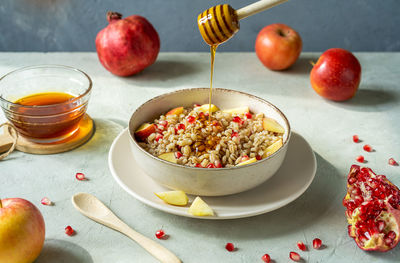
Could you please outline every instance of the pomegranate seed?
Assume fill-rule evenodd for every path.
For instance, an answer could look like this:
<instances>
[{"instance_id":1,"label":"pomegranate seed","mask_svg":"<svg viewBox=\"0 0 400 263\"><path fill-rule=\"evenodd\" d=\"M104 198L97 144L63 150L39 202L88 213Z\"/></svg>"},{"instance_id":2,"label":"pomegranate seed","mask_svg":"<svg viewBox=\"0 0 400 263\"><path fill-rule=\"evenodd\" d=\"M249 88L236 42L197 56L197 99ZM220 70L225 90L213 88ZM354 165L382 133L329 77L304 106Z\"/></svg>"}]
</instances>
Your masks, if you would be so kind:
<instances>
[{"instance_id":1,"label":"pomegranate seed","mask_svg":"<svg viewBox=\"0 0 400 263\"><path fill-rule=\"evenodd\" d=\"M241 159L241 162L248 160L250 158L246 155L243 155Z\"/></svg>"},{"instance_id":2,"label":"pomegranate seed","mask_svg":"<svg viewBox=\"0 0 400 263\"><path fill-rule=\"evenodd\" d=\"M237 123L241 123L242 121L240 117L238 116L234 116L236 117L233 117L232 121Z\"/></svg>"},{"instance_id":3,"label":"pomegranate seed","mask_svg":"<svg viewBox=\"0 0 400 263\"><path fill-rule=\"evenodd\" d=\"M198 115L198 118L203 119L209 115L204 114L204 112L200 112Z\"/></svg>"},{"instance_id":4,"label":"pomegranate seed","mask_svg":"<svg viewBox=\"0 0 400 263\"><path fill-rule=\"evenodd\" d=\"M289 256L291 260L296 261L300 261L301 258L299 254L295 252L290 252Z\"/></svg>"},{"instance_id":5,"label":"pomegranate seed","mask_svg":"<svg viewBox=\"0 0 400 263\"><path fill-rule=\"evenodd\" d=\"M161 230L156 231L155 235L157 239L161 239L165 236L165 232L161 229Z\"/></svg>"},{"instance_id":6,"label":"pomegranate seed","mask_svg":"<svg viewBox=\"0 0 400 263\"><path fill-rule=\"evenodd\" d=\"M202 168L203 168L200 163L197 163L195 166L195 167Z\"/></svg>"},{"instance_id":7,"label":"pomegranate seed","mask_svg":"<svg viewBox=\"0 0 400 263\"><path fill-rule=\"evenodd\" d=\"M231 138L235 137L239 137L239 134L237 132L233 132L231 136Z\"/></svg>"},{"instance_id":8,"label":"pomegranate seed","mask_svg":"<svg viewBox=\"0 0 400 263\"><path fill-rule=\"evenodd\" d=\"M297 245L300 250L304 251L308 250L307 249L304 243L300 241L296 243L298 244Z\"/></svg>"},{"instance_id":9,"label":"pomegranate seed","mask_svg":"<svg viewBox=\"0 0 400 263\"><path fill-rule=\"evenodd\" d=\"M356 160L357 161L361 163L364 163L365 160L363 156L361 155L357 157Z\"/></svg>"},{"instance_id":10,"label":"pomegranate seed","mask_svg":"<svg viewBox=\"0 0 400 263\"><path fill-rule=\"evenodd\" d=\"M211 163L207 165L207 168L215 168L215 165Z\"/></svg>"},{"instance_id":11,"label":"pomegranate seed","mask_svg":"<svg viewBox=\"0 0 400 263\"><path fill-rule=\"evenodd\" d=\"M202 105L198 104L194 104L194 107L200 107Z\"/></svg>"},{"instance_id":12,"label":"pomegranate seed","mask_svg":"<svg viewBox=\"0 0 400 263\"><path fill-rule=\"evenodd\" d=\"M271 261L271 259L269 255L268 254L264 254L261 258L265 263L270 263Z\"/></svg>"},{"instance_id":13,"label":"pomegranate seed","mask_svg":"<svg viewBox=\"0 0 400 263\"><path fill-rule=\"evenodd\" d=\"M185 130L185 125L181 123L179 124L178 125L177 129L180 130L180 129Z\"/></svg>"},{"instance_id":14,"label":"pomegranate seed","mask_svg":"<svg viewBox=\"0 0 400 263\"><path fill-rule=\"evenodd\" d=\"M41 200L41 204L50 206L51 204L52 206L52 201L48 198L47 197L43 197Z\"/></svg>"},{"instance_id":15,"label":"pomegranate seed","mask_svg":"<svg viewBox=\"0 0 400 263\"><path fill-rule=\"evenodd\" d=\"M222 164L218 161L216 161L216 168L222 168Z\"/></svg>"},{"instance_id":16,"label":"pomegranate seed","mask_svg":"<svg viewBox=\"0 0 400 263\"><path fill-rule=\"evenodd\" d=\"M227 251L228 250L230 252L234 251L235 248L233 243L227 243L225 247Z\"/></svg>"},{"instance_id":17,"label":"pomegranate seed","mask_svg":"<svg viewBox=\"0 0 400 263\"><path fill-rule=\"evenodd\" d=\"M70 236L74 235L75 231L74 230L71 226L67 226L66 228L65 226L65 233L69 236Z\"/></svg>"},{"instance_id":18,"label":"pomegranate seed","mask_svg":"<svg viewBox=\"0 0 400 263\"><path fill-rule=\"evenodd\" d=\"M322 243L322 242L319 238L315 238L313 241L313 248L315 249L319 249L321 247Z\"/></svg>"},{"instance_id":19,"label":"pomegranate seed","mask_svg":"<svg viewBox=\"0 0 400 263\"><path fill-rule=\"evenodd\" d=\"M258 155L256 155L256 159L259 160L263 159L262 158L262 156Z\"/></svg>"},{"instance_id":20,"label":"pomegranate seed","mask_svg":"<svg viewBox=\"0 0 400 263\"><path fill-rule=\"evenodd\" d=\"M252 119L252 114L248 112L246 112L245 115L247 119Z\"/></svg>"},{"instance_id":21,"label":"pomegranate seed","mask_svg":"<svg viewBox=\"0 0 400 263\"><path fill-rule=\"evenodd\" d=\"M399 164L392 158L390 158L388 162L390 164L388 165L396 166Z\"/></svg>"},{"instance_id":22,"label":"pomegranate seed","mask_svg":"<svg viewBox=\"0 0 400 263\"><path fill-rule=\"evenodd\" d=\"M182 153L178 151L179 152L175 152L175 158L178 159L182 157L184 155Z\"/></svg>"},{"instance_id":23,"label":"pomegranate seed","mask_svg":"<svg viewBox=\"0 0 400 263\"><path fill-rule=\"evenodd\" d=\"M367 144L368 145L364 145L363 148L364 150L368 152L372 152L372 147L371 146Z\"/></svg>"},{"instance_id":24,"label":"pomegranate seed","mask_svg":"<svg viewBox=\"0 0 400 263\"><path fill-rule=\"evenodd\" d=\"M188 115L187 120L189 123L194 123L196 119L194 116L189 116Z\"/></svg>"},{"instance_id":25,"label":"pomegranate seed","mask_svg":"<svg viewBox=\"0 0 400 263\"><path fill-rule=\"evenodd\" d=\"M157 134L155 138L156 143L157 142L161 139L163 139L163 135L159 134Z\"/></svg>"},{"instance_id":26,"label":"pomegranate seed","mask_svg":"<svg viewBox=\"0 0 400 263\"><path fill-rule=\"evenodd\" d=\"M174 128L174 133L175 135L178 134L178 129L176 128Z\"/></svg>"},{"instance_id":27,"label":"pomegranate seed","mask_svg":"<svg viewBox=\"0 0 400 263\"><path fill-rule=\"evenodd\" d=\"M358 135L353 135L353 142L358 143L359 142L359 138Z\"/></svg>"},{"instance_id":28,"label":"pomegranate seed","mask_svg":"<svg viewBox=\"0 0 400 263\"><path fill-rule=\"evenodd\" d=\"M84 174L82 173L76 173L75 178L76 176L76 179L81 181L86 180L86 178Z\"/></svg>"}]
</instances>

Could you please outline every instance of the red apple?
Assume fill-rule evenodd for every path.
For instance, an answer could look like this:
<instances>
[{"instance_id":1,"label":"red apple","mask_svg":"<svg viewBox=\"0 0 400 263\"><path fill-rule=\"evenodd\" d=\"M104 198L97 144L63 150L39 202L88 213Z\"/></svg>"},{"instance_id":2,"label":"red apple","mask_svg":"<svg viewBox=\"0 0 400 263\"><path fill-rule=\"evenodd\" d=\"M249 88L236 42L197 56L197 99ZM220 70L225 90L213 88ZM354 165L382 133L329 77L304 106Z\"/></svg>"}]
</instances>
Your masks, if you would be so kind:
<instances>
[{"instance_id":1,"label":"red apple","mask_svg":"<svg viewBox=\"0 0 400 263\"><path fill-rule=\"evenodd\" d=\"M0 200L0 262L15 263L32 263L39 255L43 246L45 238L45 224L41 212L30 202L20 198L11 198Z\"/></svg>"},{"instance_id":2,"label":"red apple","mask_svg":"<svg viewBox=\"0 0 400 263\"><path fill-rule=\"evenodd\" d=\"M295 63L301 53L302 47L302 40L299 34L292 28L284 24L272 24L263 28L258 35L255 44L255 50L258 57L263 64L268 68L272 70L282 70L286 69Z\"/></svg>"},{"instance_id":3,"label":"red apple","mask_svg":"<svg viewBox=\"0 0 400 263\"><path fill-rule=\"evenodd\" d=\"M317 61L310 73L310 79L312 88L321 96L327 99L338 101L348 100L354 96L358 88L361 78L361 65L355 56L350 52L346 50L338 48L333 48L324 52Z\"/></svg>"},{"instance_id":4,"label":"red apple","mask_svg":"<svg viewBox=\"0 0 400 263\"><path fill-rule=\"evenodd\" d=\"M135 132L135 137L141 141L145 141L145 139L153 133L156 132L156 126L155 124L143 123Z\"/></svg>"},{"instance_id":5,"label":"red apple","mask_svg":"<svg viewBox=\"0 0 400 263\"><path fill-rule=\"evenodd\" d=\"M160 48L160 40L157 32L149 21L144 17L137 15L133 15L122 19L122 15L116 12L107 12L107 18L109 25L100 31L97 35L95 43L98 56L101 63L105 68L114 74L120 76L129 76L137 73L154 63L158 55Z\"/></svg>"}]
</instances>

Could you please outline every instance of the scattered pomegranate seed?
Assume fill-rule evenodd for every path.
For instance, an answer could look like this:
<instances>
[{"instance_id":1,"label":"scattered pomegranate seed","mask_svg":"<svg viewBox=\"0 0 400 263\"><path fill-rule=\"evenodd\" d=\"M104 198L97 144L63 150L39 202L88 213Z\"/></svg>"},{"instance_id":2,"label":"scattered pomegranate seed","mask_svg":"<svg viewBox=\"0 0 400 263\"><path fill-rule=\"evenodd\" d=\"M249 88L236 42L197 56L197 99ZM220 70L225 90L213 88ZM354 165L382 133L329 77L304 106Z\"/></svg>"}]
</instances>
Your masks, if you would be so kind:
<instances>
[{"instance_id":1,"label":"scattered pomegranate seed","mask_svg":"<svg viewBox=\"0 0 400 263\"><path fill-rule=\"evenodd\" d=\"M260 155L256 155L256 159L259 160L263 159L262 158L262 156Z\"/></svg>"},{"instance_id":2,"label":"scattered pomegranate seed","mask_svg":"<svg viewBox=\"0 0 400 263\"><path fill-rule=\"evenodd\" d=\"M176 128L174 128L174 133L175 135L178 134L178 129Z\"/></svg>"},{"instance_id":3,"label":"scattered pomegranate seed","mask_svg":"<svg viewBox=\"0 0 400 263\"><path fill-rule=\"evenodd\" d=\"M74 235L75 231L74 230L71 226L67 226L66 228L65 226L65 233L69 236L70 236Z\"/></svg>"},{"instance_id":4,"label":"scattered pomegranate seed","mask_svg":"<svg viewBox=\"0 0 400 263\"><path fill-rule=\"evenodd\" d=\"M189 123L194 123L196 119L194 116L189 116L188 115L187 120Z\"/></svg>"},{"instance_id":5,"label":"scattered pomegranate seed","mask_svg":"<svg viewBox=\"0 0 400 263\"><path fill-rule=\"evenodd\" d=\"M215 164L216 168L222 168L222 166L221 162L217 161L216 162L216 166Z\"/></svg>"},{"instance_id":6,"label":"scattered pomegranate seed","mask_svg":"<svg viewBox=\"0 0 400 263\"><path fill-rule=\"evenodd\" d=\"M182 157L184 155L180 152L178 151L176 152L175 153L175 158L178 159Z\"/></svg>"},{"instance_id":7,"label":"scattered pomegranate seed","mask_svg":"<svg viewBox=\"0 0 400 263\"><path fill-rule=\"evenodd\" d=\"M52 201L48 198L47 197L43 197L41 200L41 204L49 206L52 205Z\"/></svg>"},{"instance_id":8,"label":"scattered pomegranate seed","mask_svg":"<svg viewBox=\"0 0 400 263\"><path fill-rule=\"evenodd\" d=\"M319 238L315 238L313 241L313 247L314 249L318 249L322 246L322 242Z\"/></svg>"},{"instance_id":9,"label":"scattered pomegranate seed","mask_svg":"<svg viewBox=\"0 0 400 263\"><path fill-rule=\"evenodd\" d=\"M161 229L157 231L156 231L155 235L157 239L161 239L165 236L165 232Z\"/></svg>"},{"instance_id":10,"label":"scattered pomegranate seed","mask_svg":"<svg viewBox=\"0 0 400 263\"><path fill-rule=\"evenodd\" d=\"M86 180L86 178L84 174L82 173L76 173L75 178L76 176L76 179L81 181Z\"/></svg>"},{"instance_id":11,"label":"scattered pomegranate seed","mask_svg":"<svg viewBox=\"0 0 400 263\"><path fill-rule=\"evenodd\" d=\"M181 123L179 124L178 125L177 129L180 130L180 129L185 130L185 125Z\"/></svg>"},{"instance_id":12,"label":"scattered pomegranate seed","mask_svg":"<svg viewBox=\"0 0 400 263\"><path fill-rule=\"evenodd\" d=\"M200 112L198 115L198 118L204 118L208 116L207 114L204 114L204 112Z\"/></svg>"},{"instance_id":13,"label":"scattered pomegranate seed","mask_svg":"<svg viewBox=\"0 0 400 263\"><path fill-rule=\"evenodd\" d=\"M363 148L364 150L368 152L372 152L372 147L371 146L367 144L368 145L364 145Z\"/></svg>"},{"instance_id":14,"label":"scattered pomegranate seed","mask_svg":"<svg viewBox=\"0 0 400 263\"><path fill-rule=\"evenodd\" d=\"M163 139L163 135L159 134L157 134L155 138L156 143L157 142L161 139Z\"/></svg>"},{"instance_id":15,"label":"scattered pomegranate seed","mask_svg":"<svg viewBox=\"0 0 400 263\"><path fill-rule=\"evenodd\" d=\"M290 252L289 256L291 260L296 261L300 261L301 258L299 254L295 252Z\"/></svg>"},{"instance_id":16,"label":"scattered pomegranate seed","mask_svg":"<svg viewBox=\"0 0 400 263\"><path fill-rule=\"evenodd\" d=\"M239 137L239 134L237 132L233 132L231 136L231 138L235 137Z\"/></svg>"},{"instance_id":17,"label":"scattered pomegranate seed","mask_svg":"<svg viewBox=\"0 0 400 263\"><path fill-rule=\"evenodd\" d=\"M240 117L238 116L234 116L236 117L233 117L232 121L240 124L242 121Z\"/></svg>"},{"instance_id":18,"label":"scattered pomegranate seed","mask_svg":"<svg viewBox=\"0 0 400 263\"><path fill-rule=\"evenodd\" d=\"M248 112L246 112L245 115L247 119L252 119L252 114Z\"/></svg>"},{"instance_id":19,"label":"scattered pomegranate seed","mask_svg":"<svg viewBox=\"0 0 400 263\"><path fill-rule=\"evenodd\" d=\"M393 166L397 166L399 164L392 158L390 158L388 162L388 164Z\"/></svg>"},{"instance_id":20,"label":"scattered pomegranate seed","mask_svg":"<svg viewBox=\"0 0 400 263\"><path fill-rule=\"evenodd\" d=\"M271 261L271 259L269 255L268 254L264 254L261 258L265 263L270 263Z\"/></svg>"},{"instance_id":21,"label":"scattered pomegranate seed","mask_svg":"<svg viewBox=\"0 0 400 263\"><path fill-rule=\"evenodd\" d=\"M200 163L197 163L195 166L195 167L202 168L203 168Z\"/></svg>"},{"instance_id":22,"label":"scattered pomegranate seed","mask_svg":"<svg viewBox=\"0 0 400 263\"><path fill-rule=\"evenodd\" d=\"M211 163L207 165L207 168L215 168L215 165Z\"/></svg>"},{"instance_id":23,"label":"scattered pomegranate seed","mask_svg":"<svg viewBox=\"0 0 400 263\"><path fill-rule=\"evenodd\" d=\"M357 161L361 163L364 163L365 160L363 156L361 155L357 157L356 160Z\"/></svg>"},{"instance_id":24,"label":"scattered pomegranate seed","mask_svg":"<svg viewBox=\"0 0 400 263\"><path fill-rule=\"evenodd\" d=\"M194 104L194 107L200 107L202 105L198 104Z\"/></svg>"},{"instance_id":25,"label":"scattered pomegranate seed","mask_svg":"<svg viewBox=\"0 0 400 263\"><path fill-rule=\"evenodd\" d=\"M306 246L303 242L299 241L298 243L297 241L297 246L300 250L305 251L307 250Z\"/></svg>"},{"instance_id":26,"label":"scattered pomegranate seed","mask_svg":"<svg viewBox=\"0 0 400 263\"><path fill-rule=\"evenodd\" d=\"M241 162L248 160L250 158L246 155L243 155L241 159Z\"/></svg>"},{"instance_id":27,"label":"scattered pomegranate seed","mask_svg":"<svg viewBox=\"0 0 400 263\"><path fill-rule=\"evenodd\" d=\"M234 251L235 248L233 243L227 243L225 247L227 251L228 250L230 252Z\"/></svg>"},{"instance_id":28,"label":"scattered pomegranate seed","mask_svg":"<svg viewBox=\"0 0 400 263\"><path fill-rule=\"evenodd\" d=\"M353 142L358 143L359 142L359 138L358 135L353 135Z\"/></svg>"}]
</instances>

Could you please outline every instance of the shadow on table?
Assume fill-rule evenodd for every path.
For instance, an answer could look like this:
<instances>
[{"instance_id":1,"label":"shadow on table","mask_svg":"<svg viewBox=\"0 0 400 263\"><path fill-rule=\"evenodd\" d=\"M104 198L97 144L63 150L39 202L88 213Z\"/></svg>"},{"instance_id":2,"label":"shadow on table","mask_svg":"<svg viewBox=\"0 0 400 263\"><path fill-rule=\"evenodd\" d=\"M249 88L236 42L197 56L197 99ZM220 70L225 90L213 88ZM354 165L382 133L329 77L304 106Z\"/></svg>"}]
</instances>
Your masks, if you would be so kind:
<instances>
[{"instance_id":1,"label":"shadow on table","mask_svg":"<svg viewBox=\"0 0 400 263\"><path fill-rule=\"evenodd\" d=\"M89 263L93 263L92 257L90 255L86 250L79 246L73 243L62 240L52 239L47 239L44 244L43 250L38 258L34 263L76 263L80 262Z\"/></svg>"},{"instance_id":2,"label":"shadow on table","mask_svg":"<svg viewBox=\"0 0 400 263\"><path fill-rule=\"evenodd\" d=\"M390 90L385 90L384 87L380 87L376 85L361 85L355 96L351 99L347 101L341 102L336 102L325 100L332 105L350 110L356 111L367 112L372 112L382 111L399 103L395 93ZM382 107L386 105L388 107Z\"/></svg>"},{"instance_id":3,"label":"shadow on table","mask_svg":"<svg viewBox=\"0 0 400 263\"><path fill-rule=\"evenodd\" d=\"M299 57L295 64L286 70L280 71L278 71L279 73L284 74L291 74L289 75L298 74L303 74L308 75L311 71L313 67L311 63L311 62L316 63L319 57L317 55L307 54L306 55L302 55L302 57Z\"/></svg>"}]
</instances>

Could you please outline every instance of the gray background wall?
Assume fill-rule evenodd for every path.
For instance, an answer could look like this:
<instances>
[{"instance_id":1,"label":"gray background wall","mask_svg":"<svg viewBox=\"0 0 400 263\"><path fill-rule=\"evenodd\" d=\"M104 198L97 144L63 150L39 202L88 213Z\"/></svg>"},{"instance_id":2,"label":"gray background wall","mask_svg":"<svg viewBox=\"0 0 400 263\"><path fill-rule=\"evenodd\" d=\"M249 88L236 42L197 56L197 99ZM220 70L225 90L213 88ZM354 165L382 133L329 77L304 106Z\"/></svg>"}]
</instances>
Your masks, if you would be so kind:
<instances>
[{"instance_id":1,"label":"gray background wall","mask_svg":"<svg viewBox=\"0 0 400 263\"><path fill-rule=\"evenodd\" d=\"M216 4L228 3L236 9L244 6L255 0L218 0L92 0L0 0L0 51L95 51L94 40L97 32L106 26L105 12L109 10L117 11L126 15L139 14L147 18L154 26L160 35L162 51L208 51L207 47L203 42L197 28L196 17L202 11ZM278 22L287 24L299 32L303 39L303 51L322 51L332 47L339 47L354 51L400 51L400 0L289 0L289 2L246 19L241 22L241 30L233 39L221 46L220 51L254 51L254 41L260 29L269 24Z\"/></svg>"}]
</instances>

